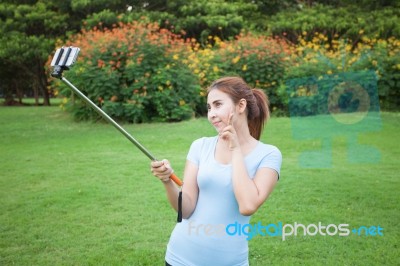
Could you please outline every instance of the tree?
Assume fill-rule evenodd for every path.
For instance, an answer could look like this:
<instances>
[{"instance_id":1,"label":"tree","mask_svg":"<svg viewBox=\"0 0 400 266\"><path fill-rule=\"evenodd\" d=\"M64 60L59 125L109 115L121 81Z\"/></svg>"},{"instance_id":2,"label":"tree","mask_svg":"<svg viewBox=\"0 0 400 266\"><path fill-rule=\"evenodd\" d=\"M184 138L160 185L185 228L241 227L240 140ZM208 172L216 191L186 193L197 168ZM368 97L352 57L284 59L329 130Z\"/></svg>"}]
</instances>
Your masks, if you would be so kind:
<instances>
[{"instance_id":1,"label":"tree","mask_svg":"<svg viewBox=\"0 0 400 266\"><path fill-rule=\"evenodd\" d=\"M400 8L395 8L383 7L379 9L367 11L363 8L347 5L342 7L338 6L323 5L317 3L309 7L303 7L297 10L286 10L278 13L266 19L264 23L274 35L283 35L291 41L296 43L299 36L303 35L307 35L309 39L313 38L315 33L325 33L330 40L336 35L342 37L349 38L355 45L359 40L361 31L365 33L363 34L373 38L377 37L386 39L392 36L396 37L400 36L400 25L399 20Z\"/></svg>"},{"instance_id":2,"label":"tree","mask_svg":"<svg viewBox=\"0 0 400 266\"><path fill-rule=\"evenodd\" d=\"M47 78L44 67L48 57L53 49L55 36L60 36L67 29L66 16L58 13L42 2L38 2L34 4L18 4L9 2L0 5L0 18L1 22L0 31L0 78L6 98L6 104L12 104L13 100L13 94L27 93L29 89L33 90L36 97L36 104L38 104L37 97L40 91L44 98L44 105L49 105L49 95Z\"/></svg>"},{"instance_id":3,"label":"tree","mask_svg":"<svg viewBox=\"0 0 400 266\"><path fill-rule=\"evenodd\" d=\"M0 75L1 87L6 99L6 104L13 104L15 95L29 94L33 91L37 105L39 93L43 95L44 100L43 105L49 105L50 93L48 90L48 80L45 69L45 65L48 60L49 55L55 50L55 44L57 39L63 40L70 34L79 30L83 19L93 13L99 12L108 7L116 11L121 12L126 9L128 1L121 0L117 1L95 0L73 0L65 1L61 0L47 1L40 0L36 1L23 0L15 1L8 0L0 2Z\"/></svg>"},{"instance_id":4,"label":"tree","mask_svg":"<svg viewBox=\"0 0 400 266\"><path fill-rule=\"evenodd\" d=\"M259 17L257 11L257 5L253 3L244 1L206 0L176 0L174 1L134 1L138 4L132 8L132 12L123 18L124 21L139 20L145 15L151 21L159 23L162 27L182 35L186 38L194 38L203 43L207 42L209 36L217 36L222 39L228 39L237 35L245 28L250 29L252 18Z\"/></svg>"}]
</instances>

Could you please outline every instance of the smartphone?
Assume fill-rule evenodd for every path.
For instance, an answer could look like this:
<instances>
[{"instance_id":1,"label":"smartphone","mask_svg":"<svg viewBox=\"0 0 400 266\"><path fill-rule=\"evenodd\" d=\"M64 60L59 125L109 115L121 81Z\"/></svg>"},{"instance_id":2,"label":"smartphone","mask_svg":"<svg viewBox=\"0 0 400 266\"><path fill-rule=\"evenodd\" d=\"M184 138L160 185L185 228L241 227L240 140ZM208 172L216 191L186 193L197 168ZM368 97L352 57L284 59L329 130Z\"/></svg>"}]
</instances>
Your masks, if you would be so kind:
<instances>
[{"instance_id":1,"label":"smartphone","mask_svg":"<svg viewBox=\"0 0 400 266\"><path fill-rule=\"evenodd\" d=\"M68 67L74 64L76 60L80 50L80 48L71 46L69 47L64 47L57 49L57 50L52 60L51 65L51 66L55 66Z\"/></svg>"}]
</instances>

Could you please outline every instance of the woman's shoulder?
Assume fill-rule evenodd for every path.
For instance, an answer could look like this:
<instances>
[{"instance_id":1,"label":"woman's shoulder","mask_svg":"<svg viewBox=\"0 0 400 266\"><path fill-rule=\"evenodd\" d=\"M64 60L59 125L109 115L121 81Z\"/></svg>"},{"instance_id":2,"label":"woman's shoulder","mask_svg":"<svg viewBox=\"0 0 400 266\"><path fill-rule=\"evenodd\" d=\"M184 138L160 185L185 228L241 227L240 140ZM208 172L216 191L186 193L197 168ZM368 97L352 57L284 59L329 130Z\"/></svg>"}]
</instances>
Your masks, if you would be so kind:
<instances>
[{"instance_id":1,"label":"woman's shoulder","mask_svg":"<svg viewBox=\"0 0 400 266\"><path fill-rule=\"evenodd\" d=\"M187 158L189 160L190 160L198 165L201 158L208 157L211 153L212 155L214 145L213 144L215 140L215 138L211 137L202 137L192 142Z\"/></svg>"},{"instance_id":2,"label":"woman's shoulder","mask_svg":"<svg viewBox=\"0 0 400 266\"><path fill-rule=\"evenodd\" d=\"M279 148L271 144L264 143L260 141L259 144L260 149L264 152L262 153L270 154L274 154L279 156L282 157L281 150L280 152Z\"/></svg>"},{"instance_id":3,"label":"woman's shoulder","mask_svg":"<svg viewBox=\"0 0 400 266\"><path fill-rule=\"evenodd\" d=\"M212 136L214 137L202 137L197 139L193 141L192 145L201 145L199 146L209 145L215 142L217 138L217 136Z\"/></svg>"}]
</instances>

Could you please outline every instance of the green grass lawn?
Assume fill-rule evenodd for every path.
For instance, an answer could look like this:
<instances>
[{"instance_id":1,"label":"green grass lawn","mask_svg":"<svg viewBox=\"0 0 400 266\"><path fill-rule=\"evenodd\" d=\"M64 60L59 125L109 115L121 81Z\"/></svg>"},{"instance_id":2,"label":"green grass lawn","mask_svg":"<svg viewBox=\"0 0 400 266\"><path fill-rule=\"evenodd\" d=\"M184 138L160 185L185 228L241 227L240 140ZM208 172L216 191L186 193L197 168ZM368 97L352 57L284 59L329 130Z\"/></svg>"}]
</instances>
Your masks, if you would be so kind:
<instances>
[{"instance_id":1,"label":"green grass lawn","mask_svg":"<svg viewBox=\"0 0 400 266\"><path fill-rule=\"evenodd\" d=\"M28 106L32 106L35 105L35 99L33 98L22 98L22 105ZM61 103L63 99L61 98L50 98L50 105L55 106L59 106ZM4 99L2 98L0 98L0 106L3 106L4 104ZM39 105L43 105L43 98L39 98ZM14 98L14 101L18 101L18 99L16 98Z\"/></svg>"},{"instance_id":2,"label":"green grass lawn","mask_svg":"<svg viewBox=\"0 0 400 266\"><path fill-rule=\"evenodd\" d=\"M149 172L149 160L109 124L97 123L77 123L57 107L1 107L0 115L0 265L163 265L166 245L175 223L176 215L167 202L162 185ZM351 163L348 156L349 142L344 134L337 134L332 137L332 161L330 166L325 168L307 168L298 161L303 151L324 147L320 139L299 140L289 118L272 118L262 137L263 141L278 146L284 155L280 181L269 199L252 218L251 223L316 224L349 224L350 229L362 226L379 226L383 228L383 236L350 235L346 236L303 236L300 230L298 236L290 236L283 242L281 237L257 236L250 243L250 265L400 265L399 157L400 151L398 140L400 125L400 115L395 113L382 113L380 130L358 133L357 142L376 148L381 156L372 162ZM182 175L186 154L192 141L202 136L211 136L216 133L204 118L179 123L128 125L123 126L157 157L170 159L177 175ZM327 128L317 127L323 133Z\"/></svg>"}]
</instances>

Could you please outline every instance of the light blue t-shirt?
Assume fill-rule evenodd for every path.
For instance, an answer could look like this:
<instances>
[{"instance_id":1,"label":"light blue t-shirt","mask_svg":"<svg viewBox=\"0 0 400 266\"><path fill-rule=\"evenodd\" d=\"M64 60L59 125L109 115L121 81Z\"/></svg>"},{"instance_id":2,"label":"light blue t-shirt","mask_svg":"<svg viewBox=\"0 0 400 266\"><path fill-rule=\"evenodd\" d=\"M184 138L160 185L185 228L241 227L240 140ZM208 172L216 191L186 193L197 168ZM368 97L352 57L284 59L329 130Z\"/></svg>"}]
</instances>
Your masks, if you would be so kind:
<instances>
[{"instance_id":1,"label":"light blue t-shirt","mask_svg":"<svg viewBox=\"0 0 400 266\"><path fill-rule=\"evenodd\" d=\"M166 254L166 261L173 266L221 266L225 265L234 266L248 265L248 244L246 235L238 233L234 235L226 233L226 227L231 224L245 225L249 223L250 217L241 215L233 190L231 176L233 167L229 164L222 164L216 161L214 155L219 136L214 137L204 137L193 142L186 159L199 166L197 180L199 191L197 205L192 215L187 219L183 219L181 223L177 223L171 235ZM282 159L280 151L274 146L259 142L255 149L245 157L245 163L249 176L253 178L259 168L266 167L274 169L279 176ZM234 229L229 232L234 233Z\"/></svg>"}]
</instances>

